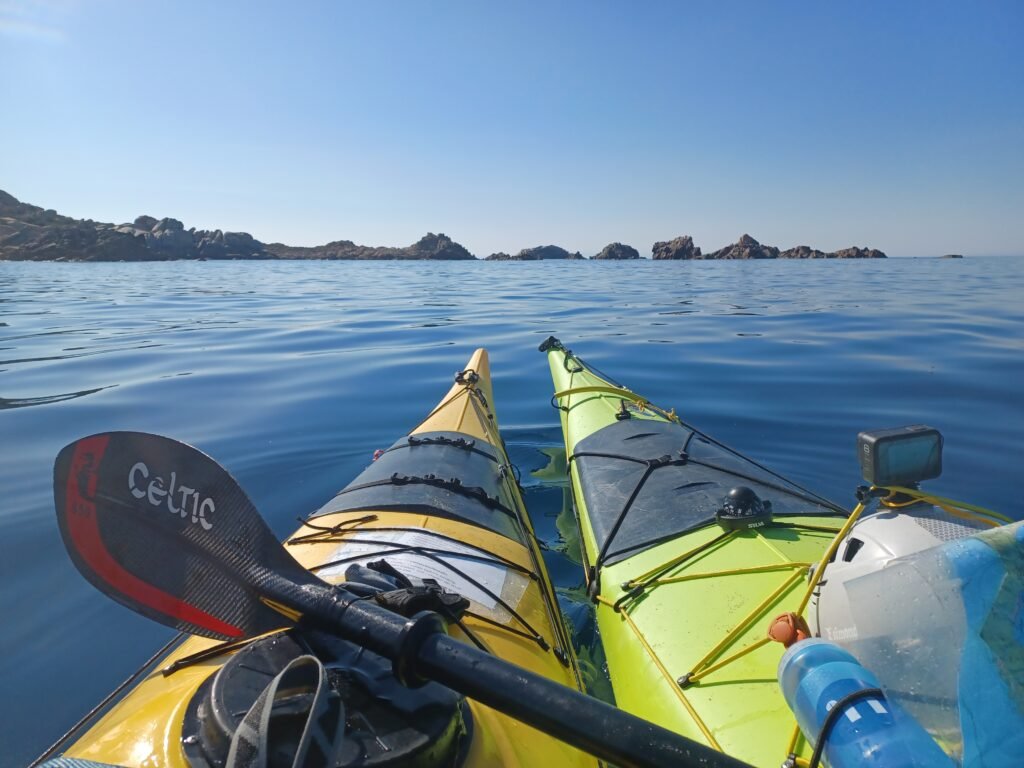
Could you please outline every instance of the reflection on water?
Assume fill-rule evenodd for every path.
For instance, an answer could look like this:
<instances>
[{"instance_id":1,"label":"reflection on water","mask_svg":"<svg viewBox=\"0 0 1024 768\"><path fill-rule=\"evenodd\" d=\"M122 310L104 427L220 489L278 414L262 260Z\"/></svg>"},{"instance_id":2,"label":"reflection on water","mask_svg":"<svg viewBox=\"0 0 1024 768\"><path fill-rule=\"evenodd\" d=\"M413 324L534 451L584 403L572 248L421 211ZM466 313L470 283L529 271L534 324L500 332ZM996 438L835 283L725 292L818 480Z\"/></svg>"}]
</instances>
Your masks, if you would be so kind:
<instances>
[{"instance_id":1,"label":"reflection on water","mask_svg":"<svg viewBox=\"0 0 1024 768\"><path fill-rule=\"evenodd\" d=\"M51 404L89 395L117 385L111 385L107 387L101 387L70 393L55 395L16 399L0 398L0 410Z\"/></svg>"},{"instance_id":2,"label":"reflection on water","mask_svg":"<svg viewBox=\"0 0 1024 768\"><path fill-rule=\"evenodd\" d=\"M526 497L566 614L575 626L593 690L601 694L603 663L580 585L579 544L564 477L564 458L546 361L535 349L551 333L627 385L793 479L839 501L848 501L859 479L853 455L854 435L864 429L912 423L932 423L946 435L945 473L930 489L1019 515L1019 457L1024 438L1024 259L902 260L873 262L392 263L324 262L200 262L97 264L0 264L0 484L4 502L0 507L0 613L9 618L0 639L4 763L24 764L134 669L168 634L96 593L70 566L56 529L51 488L53 459L62 446L83 435L122 428L165 434L196 445L231 471L281 537L368 464L373 453L419 422L477 345L490 348L498 413L514 461L521 467Z\"/></svg>"}]
</instances>

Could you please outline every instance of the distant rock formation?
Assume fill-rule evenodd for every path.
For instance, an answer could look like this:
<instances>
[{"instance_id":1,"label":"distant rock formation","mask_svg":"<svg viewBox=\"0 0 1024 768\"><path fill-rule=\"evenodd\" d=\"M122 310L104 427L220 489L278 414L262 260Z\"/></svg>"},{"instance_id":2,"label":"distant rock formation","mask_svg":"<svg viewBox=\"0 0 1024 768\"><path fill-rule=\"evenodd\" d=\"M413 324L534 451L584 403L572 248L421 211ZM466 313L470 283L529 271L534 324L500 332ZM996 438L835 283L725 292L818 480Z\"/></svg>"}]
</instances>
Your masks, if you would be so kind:
<instances>
[{"instance_id":1,"label":"distant rock formation","mask_svg":"<svg viewBox=\"0 0 1024 768\"><path fill-rule=\"evenodd\" d=\"M962 254L946 254L948 255L944 255L940 258L949 259L960 259L964 258Z\"/></svg>"},{"instance_id":2,"label":"distant rock formation","mask_svg":"<svg viewBox=\"0 0 1024 768\"><path fill-rule=\"evenodd\" d=\"M807 259L816 258L828 258L829 254L805 245L800 245L780 252L779 258Z\"/></svg>"},{"instance_id":3,"label":"distant rock formation","mask_svg":"<svg viewBox=\"0 0 1024 768\"><path fill-rule=\"evenodd\" d=\"M284 259L370 260L476 260L474 256L462 246L443 234L428 233L417 242L407 247L379 247L359 245L347 240L335 241L320 246L306 247L290 246L278 243L271 243L266 246L267 250L275 256Z\"/></svg>"},{"instance_id":4,"label":"distant rock formation","mask_svg":"<svg viewBox=\"0 0 1024 768\"><path fill-rule=\"evenodd\" d=\"M435 234L427 233L424 237L405 250L412 254L413 258L437 260L476 260L475 256L464 247L443 233Z\"/></svg>"},{"instance_id":5,"label":"distant rock formation","mask_svg":"<svg viewBox=\"0 0 1024 768\"><path fill-rule=\"evenodd\" d=\"M560 247L552 245L546 245L521 250L518 254L512 256L503 252L492 254L484 259L492 261L504 261L508 260L515 261L556 260L573 260L585 258L578 252L571 253Z\"/></svg>"},{"instance_id":6,"label":"distant rock formation","mask_svg":"<svg viewBox=\"0 0 1024 768\"><path fill-rule=\"evenodd\" d=\"M446 235L429 233L411 246L401 248L360 246L348 241L338 241L310 248L294 247L278 243L265 245L247 233L186 229L181 221L171 218L157 219L151 216L139 216L130 224L115 225L71 218L21 202L6 192L0 191L0 260L148 261L186 259L363 259L474 260L474 255Z\"/></svg>"},{"instance_id":7,"label":"distant rock formation","mask_svg":"<svg viewBox=\"0 0 1024 768\"><path fill-rule=\"evenodd\" d=\"M763 245L748 234L744 234L739 238L738 242L706 255L705 259L771 259L778 258L780 252L777 247Z\"/></svg>"},{"instance_id":8,"label":"distant rock formation","mask_svg":"<svg viewBox=\"0 0 1024 768\"><path fill-rule=\"evenodd\" d=\"M702 259L701 249L694 245L691 235L677 237L670 241L660 241L653 244L651 257L655 260L679 260Z\"/></svg>"},{"instance_id":9,"label":"distant rock formation","mask_svg":"<svg viewBox=\"0 0 1024 768\"><path fill-rule=\"evenodd\" d=\"M65 260L70 258L92 260L116 261L123 260L150 260L156 258L148 249L144 239L118 231L111 225L73 219L42 208L21 202L6 192L0 191L0 259L15 260Z\"/></svg>"},{"instance_id":10,"label":"distant rock formation","mask_svg":"<svg viewBox=\"0 0 1024 768\"><path fill-rule=\"evenodd\" d=\"M570 252L558 246L552 245L545 245L521 250L515 258L523 260L555 260L566 259L571 260L584 258L580 252Z\"/></svg>"},{"instance_id":11,"label":"distant rock formation","mask_svg":"<svg viewBox=\"0 0 1024 768\"><path fill-rule=\"evenodd\" d=\"M886 254L880 250L856 247L852 247L832 252L825 252L802 245L781 252L778 258L815 259L825 258L829 259L868 258L886 258Z\"/></svg>"},{"instance_id":12,"label":"distant rock formation","mask_svg":"<svg viewBox=\"0 0 1024 768\"><path fill-rule=\"evenodd\" d=\"M476 260L474 255L447 235L430 233L408 247L360 246L347 239L310 247L300 247L277 243L264 244L246 232L186 229L181 221L171 218L158 219L147 215L137 217L132 223L119 225L70 218L20 201L0 189L0 260L150 261L184 259L222 260L227 259ZM881 250L853 247L827 253L802 244L784 251L760 243L745 233L737 243L704 255L689 235L654 243L651 254L655 260L690 259L754 259L887 258ZM486 258L491 261L580 260L585 257L552 244L523 249L518 254L494 253ZM597 260L639 259L639 253L633 247L616 242L608 245L593 258ZM956 253L944 258L963 258Z\"/></svg>"},{"instance_id":13,"label":"distant rock formation","mask_svg":"<svg viewBox=\"0 0 1024 768\"><path fill-rule=\"evenodd\" d=\"M827 258L838 258L842 259L851 258L887 258L886 254L878 249L868 248L851 247L843 249L827 254Z\"/></svg>"},{"instance_id":14,"label":"distant rock formation","mask_svg":"<svg viewBox=\"0 0 1024 768\"><path fill-rule=\"evenodd\" d=\"M592 259L599 260L623 260L640 259L639 252L633 247L617 242L613 242L603 248L599 253L592 257Z\"/></svg>"},{"instance_id":15,"label":"distant rock formation","mask_svg":"<svg viewBox=\"0 0 1024 768\"><path fill-rule=\"evenodd\" d=\"M151 260L198 259L267 259L273 257L260 242L247 233L185 229L181 221L171 218L158 219L144 215L136 218L132 224L124 224L114 227L114 231L141 239L149 251Z\"/></svg>"},{"instance_id":16,"label":"distant rock formation","mask_svg":"<svg viewBox=\"0 0 1024 768\"><path fill-rule=\"evenodd\" d=\"M823 252L805 245L797 246L782 252L776 247L762 244L746 233L740 237L739 242L703 256L707 259L765 259L786 258L803 259L820 258L839 259L862 258L886 258L886 254L877 249L852 247L832 252Z\"/></svg>"}]
</instances>

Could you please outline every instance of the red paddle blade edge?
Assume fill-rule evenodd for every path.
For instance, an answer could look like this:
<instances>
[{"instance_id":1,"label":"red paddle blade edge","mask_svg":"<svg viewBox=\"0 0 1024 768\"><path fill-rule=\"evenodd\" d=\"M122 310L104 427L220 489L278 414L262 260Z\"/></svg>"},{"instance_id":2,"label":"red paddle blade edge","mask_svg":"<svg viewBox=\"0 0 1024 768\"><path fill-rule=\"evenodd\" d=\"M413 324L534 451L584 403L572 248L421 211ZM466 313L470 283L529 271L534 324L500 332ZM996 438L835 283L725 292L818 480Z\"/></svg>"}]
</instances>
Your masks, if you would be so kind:
<instances>
[{"instance_id":1,"label":"red paddle blade edge","mask_svg":"<svg viewBox=\"0 0 1024 768\"><path fill-rule=\"evenodd\" d=\"M320 583L285 551L235 480L213 460L194 448L165 437L134 432L112 432L85 437L63 448L54 466L54 493L58 521L63 541L75 566L97 589L130 608L158 622L194 634L226 640L250 637L285 626L289 621L259 598L273 592L274 581L282 576L296 584Z\"/></svg>"}]
</instances>

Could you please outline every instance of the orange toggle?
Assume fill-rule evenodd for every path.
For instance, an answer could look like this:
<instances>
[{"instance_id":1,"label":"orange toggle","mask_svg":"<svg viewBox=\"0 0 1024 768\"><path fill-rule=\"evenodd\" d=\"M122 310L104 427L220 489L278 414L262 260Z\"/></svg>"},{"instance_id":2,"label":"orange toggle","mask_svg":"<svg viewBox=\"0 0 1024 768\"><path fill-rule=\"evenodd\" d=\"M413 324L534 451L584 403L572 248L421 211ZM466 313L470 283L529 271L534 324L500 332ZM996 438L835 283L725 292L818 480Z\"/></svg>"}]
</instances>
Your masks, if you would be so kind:
<instances>
[{"instance_id":1,"label":"orange toggle","mask_svg":"<svg viewBox=\"0 0 1024 768\"><path fill-rule=\"evenodd\" d=\"M781 643L787 648L799 641L808 639L811 634L808 624L804 618L793 612L787 612L776 617L767 633L771 639Z\"/></svg>"}]
</instances>

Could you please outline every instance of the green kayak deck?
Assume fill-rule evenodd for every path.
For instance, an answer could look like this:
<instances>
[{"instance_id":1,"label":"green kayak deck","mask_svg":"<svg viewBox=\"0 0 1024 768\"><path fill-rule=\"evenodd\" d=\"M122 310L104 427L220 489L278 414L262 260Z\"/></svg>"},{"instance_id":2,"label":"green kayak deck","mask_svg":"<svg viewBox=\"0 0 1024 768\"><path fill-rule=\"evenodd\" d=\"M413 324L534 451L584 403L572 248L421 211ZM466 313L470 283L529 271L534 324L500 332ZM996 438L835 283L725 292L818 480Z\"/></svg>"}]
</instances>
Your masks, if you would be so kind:
<instances>
[{"instance_id":1,"label":"green kayak deck","mask_svg":"<svg viewBox=\"0 0 1024 768\"><path fill-rule=\"evenodd\" d=\"M767 637L770 624L779 613L802 611L809 566L820 559L844 521L844 511L736 453L592 369L556 342L547 351L555 388L554 404L560 409L574 504L581 535L588 585L593 600L617 705L624 709L757 766L778 766L791 754L807 759L812 751L800 736L776 682L776 668L785 648ZM738 485L751 488L772 506L773 520L762 527L729 531L715 522L715 514L728 491Z\"/></svg>"}]
</instances>

